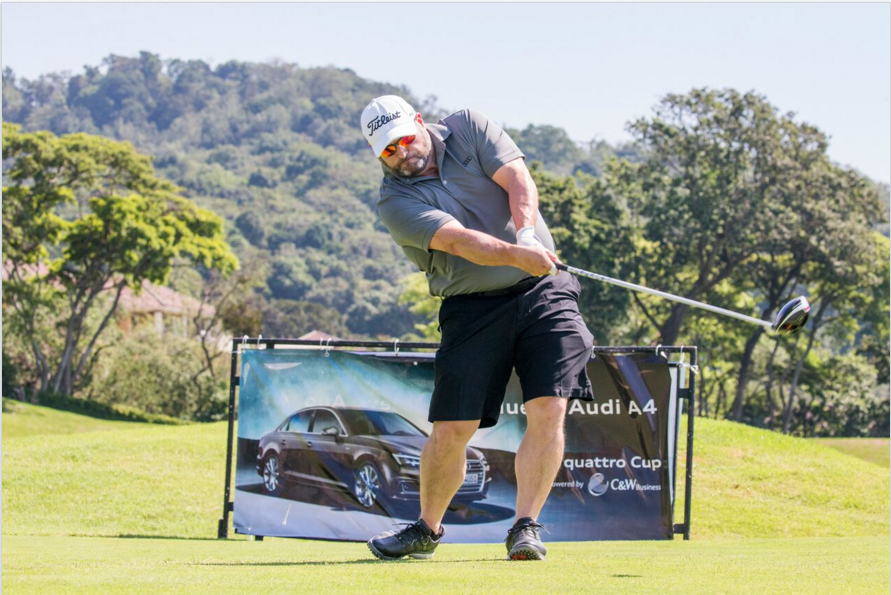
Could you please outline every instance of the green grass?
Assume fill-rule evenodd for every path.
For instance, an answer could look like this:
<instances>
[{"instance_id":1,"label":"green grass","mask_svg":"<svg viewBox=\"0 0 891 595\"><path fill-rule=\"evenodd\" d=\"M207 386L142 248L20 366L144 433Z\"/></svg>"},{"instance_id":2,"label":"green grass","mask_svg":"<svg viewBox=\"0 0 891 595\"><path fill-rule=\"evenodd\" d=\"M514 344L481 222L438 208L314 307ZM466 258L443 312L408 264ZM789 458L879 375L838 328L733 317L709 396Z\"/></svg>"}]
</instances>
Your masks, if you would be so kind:
<instances>
[{"instance_id":1,"label":"green grass","mask_svg":"<svg viewBox=\"0 0 891 595\"><path fill-rule=\"evenodd\" d=\"M891 441L887 438L821 438L813 441L848 454L887 468L891 468Z\"/></svg>"},{"instance_id":2,"label":"green grass","mask_svg":"<svg viewBox=\"0 0 891 595\"><path fill-rule=\"evenodd\" d=\"M3 533L9 535L123 535L194 537L214 537L222 501L226 423L185 426L126 424L125 429L64 435L43 434L3 440ZM697 419L694 470L693 529L694 537L799 537L871 535L889 534L889 470L816 443L728 422Z\"/></svg>"},{"instance_id":3,"label":"green grass","mask_svg":"<svg viewBox=\"0 0 891 595\"><path fill-rule=\"evenodd\" d=\"M385 563L370 560L364 544L344 544L276 539L263 542L84 538L15 537L4 539L3 578L4 593L275 593L556 593L579 592L628 593L889 593L888 536L868 538L761 539L670 542L554 543L547 562L506 562L502 545L441 545L434 560Z\"/></svg>"},{"instance_id":4,"label":"green grass","mask_svg":"<svg viewBox=\"0 0 891 595\"><path fill-rule=\"evenodd\" d=\"M811 440L792 438L728 422L697 419L694 469L693 542L552 543L548 563L521 565L504 563L501 545L467 546L443 544L434 563L378 564L362 545L274 539L257 544L240 535L228 541L214 541L221 509L226 423L169 426L68 418L71 414L27 408L3 416L3 587L10 592L222 592L261 588L273 591L382 591L409 584L422 591L581 591L606 589L623 592L657 590L684 592L807 591L888 592L889 470ZM42 417L49 425L27 418Z\"/></svg>"},{"instance_id":5,"label":"green grass","mask_svg":"<svg viewBox=\"0 0 891 595\"><path fill-rule=\"evenodd\" d=\"M129 429L145 425L140 423L132 422L110 421L25 403L10 399L2 398L2 433L3 439L18 438L25 436L52 434L68 434L110 430Z\"/></svg>"},{"instance_id":6,"label":"green grass","mask_svg":"<svg viewBox=\"0 0 891 595\"><path fill-rule=\"evenodd\" d=\"M692 533L698 537L784 537L889 535L889 514L891 495L889 470L811 441L792 437L730 422L697 419L695 425Z\"/></svg>"},{"instance_id":7,"label":"green grass","mask_svg":"<svg viewBox=\"0 0 891 595\"><path fill-rule=\"evenodd\" d=\"M216 535L216 521L221 512L224 471L226 423L169 427L136 423L132 429L63 435L39 435L3 440L3 535L128 535L194 537L212 537Z\"/></svg>"}]
</instances>

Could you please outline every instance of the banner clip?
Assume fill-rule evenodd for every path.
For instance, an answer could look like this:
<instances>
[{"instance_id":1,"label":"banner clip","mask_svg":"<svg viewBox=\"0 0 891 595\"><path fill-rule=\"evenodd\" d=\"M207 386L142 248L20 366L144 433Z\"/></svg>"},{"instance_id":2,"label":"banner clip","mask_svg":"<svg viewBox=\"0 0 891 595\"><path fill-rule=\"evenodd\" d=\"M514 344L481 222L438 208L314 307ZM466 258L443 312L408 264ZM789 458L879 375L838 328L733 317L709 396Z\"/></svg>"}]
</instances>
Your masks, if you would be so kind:
<instances>
[{"instance_id":1,"label":"banner clip","mask_svg":"<svg viewBox=\"0 0 891 595\"><path fill-rule=\"evenodd\" d=\"M326 358L331 356L330 355L330 343L331 339L330 337L326 340L325 347L325 352L324 354ZM320 342L321 344L321 339Z\"/></svg>"},{"instance_id":2,"label":"banner clip","mask_svg":"<svg viewBox=\"0 0 891 595\"><path fill-rule=\"evenodd\" d=\"M260 346L260 342L262 339L262 334L260 334L259 336L258 334L257 345L258 350Z\"/></svg>"},{"instance_id":3,"label":"banner clip","mask_svg":"<svg viewBox=\"0 0 891 595\"><path fill-rule=\"evenodd\" d=\"M395 339L394 342L394 348L395 356L398 357L399 353L399 346L398 348L399 339Z\"/></svg>"},{"instance_id":4,"label":"banner clip","mask_svg":"<svg viewBox=\"0 0 891 595\"><path fill-rule=\"evenodd\" d=\"M661 357L667 361L670 360L668 356L662 348L661 342L660 344L657 344L655 352L657 356Z\"/></svg>"},{"instance_id":5,"label":"banner clip","mask_svg":"<svg viewBox=\"0 0 891 595\"><path fill-rule=\"evenodd\" d=\"M682 368L687 368L692 371L694 375L698 375L699 371L698 365L687 364L686 361L686 351L685 353L686 346L682 346L682 350L680 356L680 360L677 365Z\"/></svg>"}]
</instances>

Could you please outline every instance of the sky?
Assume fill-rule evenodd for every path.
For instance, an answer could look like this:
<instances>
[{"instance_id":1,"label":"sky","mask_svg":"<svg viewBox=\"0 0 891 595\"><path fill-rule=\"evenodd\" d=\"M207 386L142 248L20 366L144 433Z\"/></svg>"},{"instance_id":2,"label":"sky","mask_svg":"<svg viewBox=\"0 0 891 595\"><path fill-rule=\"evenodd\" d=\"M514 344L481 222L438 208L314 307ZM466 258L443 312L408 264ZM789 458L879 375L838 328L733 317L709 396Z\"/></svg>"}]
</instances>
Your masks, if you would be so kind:
<instances>
[{"instance_id":1,"label":"sky","mask_svg":"<svg viewBox=\"0 0 891 595\"><path fill-rule=\"evenodd\" d=\"M417 97L437 96L437 104L451 110L471 107L507 127L522 128L531 123L559 126L577 141L604 140L614 143L632 139L625 127L632 120L649 115L662 96L702 87L756 91L783 113L791 112L830 135L830 158L885 183L891 182L891 4L767 4L444 4L272 4L166 3L162 4L86 3L46 4L2 2L2 64L26 79L57 71L82 72L84 65L97 65L109 54L132 56L147 50L165 59L201 59L215 66L230 60L260 62L277 59L307 67L328 66L351 69L363 78L405 86Z\"/></svg>"}]
</instances>

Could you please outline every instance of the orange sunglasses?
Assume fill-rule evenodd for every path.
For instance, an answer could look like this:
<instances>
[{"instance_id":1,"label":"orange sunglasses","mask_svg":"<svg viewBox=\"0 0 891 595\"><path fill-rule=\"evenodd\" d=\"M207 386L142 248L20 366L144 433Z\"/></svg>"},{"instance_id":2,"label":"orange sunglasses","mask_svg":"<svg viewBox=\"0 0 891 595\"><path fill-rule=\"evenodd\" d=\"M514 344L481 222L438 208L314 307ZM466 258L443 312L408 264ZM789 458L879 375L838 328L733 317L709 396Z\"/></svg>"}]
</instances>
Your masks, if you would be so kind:
<instances>
[{"instance_id":1,"label":"orange sunglasses","mask_svg":"<svg viewBox=\"0 0 891 595\"><path fill-rule=\"evenodd\" d=\"M396 152L396 144L400 145L405 148L411 145L414 141L416 137L415 135L401 137L396 143L391 143L390 145L386 146L381 155L383 157L389 157L393 156Z\"/></svg>"}]
</instances>

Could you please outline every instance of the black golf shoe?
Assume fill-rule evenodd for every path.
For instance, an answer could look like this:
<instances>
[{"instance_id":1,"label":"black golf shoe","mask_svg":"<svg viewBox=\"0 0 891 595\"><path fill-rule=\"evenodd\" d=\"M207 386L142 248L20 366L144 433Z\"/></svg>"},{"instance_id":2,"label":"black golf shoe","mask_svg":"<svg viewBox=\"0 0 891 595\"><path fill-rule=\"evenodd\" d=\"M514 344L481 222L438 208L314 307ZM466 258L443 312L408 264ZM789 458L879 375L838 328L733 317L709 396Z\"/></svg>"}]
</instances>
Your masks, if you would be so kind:
<instances>
[{"instance_id":1,"label":"black golf shoe","mask_svg":"<svg viewBox=\"0 0 891 595\"><path fill-rule=\"evenodd\" d=\"M544 529L543 525L538 523L530 517L523 517L517 521L509 531L505 542L508 552L508 560L544 560L548 551L540 539L539 529Z\"/></svg>"},{"instance_id":2,"label":"black golf shoe","mask_svg":"<svg viewBox=\"0 0 891 595\"><path fill-rule=\"evenodd\" d=\"M367 544L372 553L381 560L390 561L398 560L408 556L415 559L429 559L433 557L435 549L439 544L445 532L444 527L440 527L439 533L435 534L423 520L419 519L416 523L405 523L406 527L398 531L388 531L370 539Z\"/></svg>"}]
</instances>

